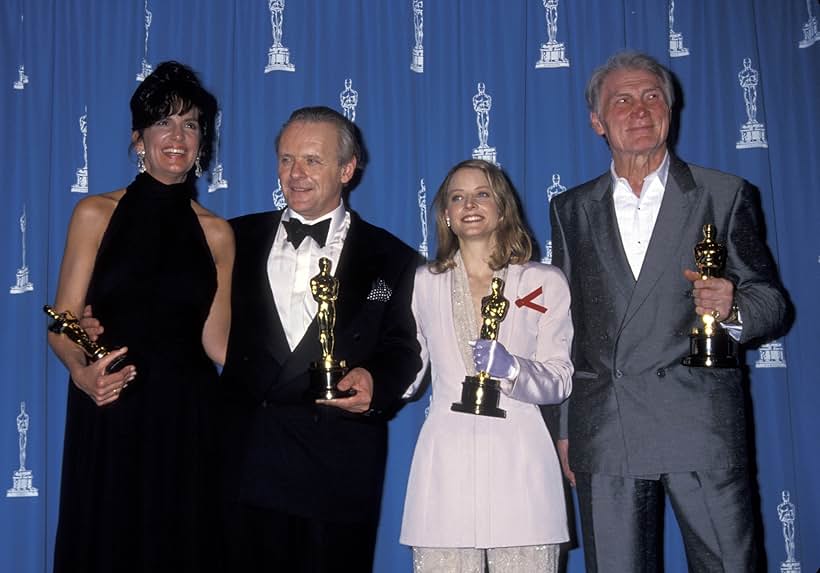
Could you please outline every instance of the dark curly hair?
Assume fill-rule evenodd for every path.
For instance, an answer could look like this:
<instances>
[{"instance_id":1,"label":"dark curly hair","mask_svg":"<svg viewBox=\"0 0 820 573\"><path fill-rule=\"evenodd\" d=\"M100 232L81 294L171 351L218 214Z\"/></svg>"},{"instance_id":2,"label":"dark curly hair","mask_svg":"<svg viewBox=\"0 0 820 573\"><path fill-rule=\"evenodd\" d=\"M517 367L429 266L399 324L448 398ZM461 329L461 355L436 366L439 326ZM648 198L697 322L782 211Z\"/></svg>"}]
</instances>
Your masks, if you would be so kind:
<instances>
[{"instance_id":1,"label":"dark curly hair","mask_svg":"<svg viewBox=\"0 0 820 573\"><path fill-rule=\"evenodd\" d=\"M143 130L161 119L177 114L182 115L195 107L199 112L198 119L201 131L200 148L200 163L203 170L208 168L212 152L215 118L218 111L217 99L203 87L196 74L190 67L175 61L168 61L160 64L136 89L130 101L130 106L132 117L132 129L142 137Z\"/></svg>"}]
</instances>

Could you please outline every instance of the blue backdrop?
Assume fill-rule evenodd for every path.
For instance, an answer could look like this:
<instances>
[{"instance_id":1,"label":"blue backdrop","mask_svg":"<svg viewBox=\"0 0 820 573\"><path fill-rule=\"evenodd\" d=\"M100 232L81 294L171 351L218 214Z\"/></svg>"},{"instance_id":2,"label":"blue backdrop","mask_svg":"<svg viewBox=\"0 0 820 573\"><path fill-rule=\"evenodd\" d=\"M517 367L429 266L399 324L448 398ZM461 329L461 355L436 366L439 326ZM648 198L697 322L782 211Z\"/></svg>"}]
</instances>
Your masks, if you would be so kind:
<instances>
[{"instance_id":1,"label":"blue backdrop","mask_svg":"<svg viewBox=\"0 0 820 573\"><path fill-rule=\"evenodd\" d=\"M450 165L473 154L497 159L516 186L544 258L549 256L548 196L594 177L609 167L608 149L590 128L582 90L592 70L616 50L627 47L647 51L669 66L681 83L683 98L677 151L684 160L742 175L760 189L769 240L797 313L789 335L746 353L755 423L757 476L769 571L814 571L820 564L820 501L818 448L820 391L816 374L820 335L820 230L820 156L818 145L820 118L820 5L814 0L356 0L84 0L5 0L0 7L0 117L0 171L6 191L0 223L0 279L9 287L0 304L3 327L0 336L0 484L0 562L6 571L39 572L50 570L58 498L67 373L46 347L44 304L53 302L68 220L74 204L87 193L102 193L126 186L135 174L135 158L129 155L129 100L143 69L174 58L193 66L218 98L222 112L213 185L200 181L200 203L225 217L271 209L279 200L273 137L293 108L321 103L351 114L364 132L372 160L350 203L367 219L392 231L412 246L434 250L432 227L425 242L426 207ZM377 572L411 571L410 554L397 541L409 462L427 397L405 408L391 426L390 458L376 562ZM676 526L670 519L666 531L667 572L687 570ZM568 571L583 571L581 550L570 551ZM486 134L479 134L478 114L489 121ZM794 527L794 551L786 544L788 527ZM794 512L780 517L777 506Z\"/></svg>"}]
</instances>

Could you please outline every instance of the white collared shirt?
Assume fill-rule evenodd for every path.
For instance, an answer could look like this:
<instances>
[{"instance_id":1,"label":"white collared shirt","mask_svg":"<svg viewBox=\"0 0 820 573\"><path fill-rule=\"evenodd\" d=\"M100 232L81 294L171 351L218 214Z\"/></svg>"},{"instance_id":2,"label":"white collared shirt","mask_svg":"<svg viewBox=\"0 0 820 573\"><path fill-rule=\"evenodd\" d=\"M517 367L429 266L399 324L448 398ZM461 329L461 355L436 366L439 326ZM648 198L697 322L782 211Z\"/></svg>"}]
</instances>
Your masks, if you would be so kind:
<instances>
[{"instance_id":1,"label":"white collared shirt","mask_svg":"<svg viewBox=\"0 0 820 573\"><path fill-rule=\"evenodd\" d=\"M639 197L635 195L627 179L617 176L613 161L610 169L613 182L613 202L623 247L634 277L637 281L641 270L662 202L669 171L670 160L668 151L658 169L645 176Z\"/></svg>"},{"instance_id":2,"label":"white collared shirt","mask_svg":"<svg viewBox=\"0 0 820 573\"><path fill-rule=\"evenodd\" d=\"M613 200L623 247L634 277L638 279L660 209L668 177L670 158L668 151L660 166L644 178L640 198L634 194L628 181L616 174L613 161L610 169L613 182ZM738 314L738 324L729 325L721 323L732 338L739 341L742 330L742 320Z\"/></svg>"},{"instance_id":3,"label":"white collared shirt","mask_svg":"<svg viewBox=\"0 0 820 573\"><path fill-rule=\"evenodd\" d=\"M314 299L310 290L310 279L319 273L318 261L322 257L327 257L332 261L331 274L335 276L340 255L350 224L350 214L342 203L336 209L322 217L309 221L289 208L284 210L267 262L267 270L269 282L277 310L291 350L297 346L317 313L318 305ZM327 219L331 219L325 246L320 248L317 242L310 237L306 237L296 250L287 239L287 233L282 223L294 218L304 223L314 224Z\"/></svg>"}]
</instances>

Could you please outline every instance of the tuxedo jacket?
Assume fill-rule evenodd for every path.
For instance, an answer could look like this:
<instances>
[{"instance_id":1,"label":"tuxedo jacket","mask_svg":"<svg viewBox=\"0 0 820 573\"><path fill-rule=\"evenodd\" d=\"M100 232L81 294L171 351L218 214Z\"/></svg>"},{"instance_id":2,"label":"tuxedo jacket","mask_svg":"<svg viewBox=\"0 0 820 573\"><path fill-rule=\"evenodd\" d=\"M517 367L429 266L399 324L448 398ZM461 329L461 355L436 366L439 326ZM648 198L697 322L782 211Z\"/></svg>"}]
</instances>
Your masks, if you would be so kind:
<instances>
[{"instance_id":1,"label":"tuxedo jacket","mask_svg":"<svg viewBox=\"0 0 820 573\"><path fill-rule=\"evenodd\" d=\"M317 406L305 396L309 383L309 363L320 360L319 330L315 317L297 347L291 352L278 314L268 279L267 261L281 217L282 211L246 215L231 221L237 242L232 287L232 321L226 362L221 377L224 413L223 453L226 457L228 496L242 503L312 518L342 521L377 519L385 464L388 414L399 406L402 393L413 380L421 365L411 304L414 272L418 262L416 253L392 235L364 221L351 211L351 221L335 274L340 283L336 309L334 357L345 360L349 368L362 367L369 371L375 381L370 415L351 414L336 408Z\"/></svg>"},{"instance_id":2,"label":"tuxedo jacket","mask_svg":"<svg viewBox=\"0 0 820 573\"><path fill-rule=\"evenodd\" d=\"M574 328L573 358L575 369L572 396L569 401L568 429L571 468L575 471L630 476L736 467L747 463L744 397L741 369L692 368L681 365L681 359L690 354L689 333L700 324L692 297L692 284L683 277L683 269L695 270L693 247L703 239L702 227L709 222L716 227L716 241L725 245L727 252L724 276L735 285L735 300L742 314L742 343L774 334L785 321L786 304L765 239L760 208L753 187L738 177L684 163L672 155L664 197L638 280L634 279L622 245L613 204L610 172L552 199L551 205L553 263L562 269L570 282Z\"/></svg>"}]
</instances>

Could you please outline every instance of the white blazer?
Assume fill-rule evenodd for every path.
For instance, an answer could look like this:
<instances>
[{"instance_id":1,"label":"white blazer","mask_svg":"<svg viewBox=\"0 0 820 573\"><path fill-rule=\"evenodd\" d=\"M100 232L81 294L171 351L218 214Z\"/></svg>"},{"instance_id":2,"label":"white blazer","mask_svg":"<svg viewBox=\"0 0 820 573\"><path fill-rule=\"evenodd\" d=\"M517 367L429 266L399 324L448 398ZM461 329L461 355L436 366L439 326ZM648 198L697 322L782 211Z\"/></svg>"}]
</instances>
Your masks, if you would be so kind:
<instances>
[{"instance_id":1,"label":"white blazer","mask_svg":"<svg viewBox=\"0 0 820 573\"><path fill-rule=\"evenodd\" d=\"M433 275L426 265L417 270L412 304L425 366L406 396L416 391L429 362L432 369L432 397L428 415L419 434L409 475L400 540L402 544L420 547L464 547L485 548L560 543L568 539L562 475L553 443L537 404L558 404L570 395L573 369L569 354L573 331L570 313L570 295L566 279L558 268L538 263L509 266L504 295L510 302L509 312L499 328L499 340L518 360L521 372L511 384L503 382L499 407L507 411L504 420L450 411L451 403L460 401L462 383L466 374L455 333L452 307L453 271Z\"/></svg>"}]
</instances>

